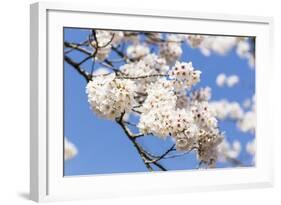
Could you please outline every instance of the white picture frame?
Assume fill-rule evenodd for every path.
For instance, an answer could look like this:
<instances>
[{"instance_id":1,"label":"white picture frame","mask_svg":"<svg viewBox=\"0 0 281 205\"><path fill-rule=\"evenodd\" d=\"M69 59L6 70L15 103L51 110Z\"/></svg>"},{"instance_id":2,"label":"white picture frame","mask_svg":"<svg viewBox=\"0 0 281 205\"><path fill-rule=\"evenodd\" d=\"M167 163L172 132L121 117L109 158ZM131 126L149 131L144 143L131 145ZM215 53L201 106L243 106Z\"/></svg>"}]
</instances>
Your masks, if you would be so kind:
<instances>
[{"instance_id":1,"label":"white picture frame","mask_svg":"<svg viewBox=\"0 0 281 205\"><path fill-rule=\"evenodd\" d=\"M30 114L31 118L30 137L30 198L36 202L59 200L83 199L150 194L176 193L192 191L219 190L239 188L266 187L273 186L273 162L272 158L273 136L270 130L271 117L266 108L270 105L269 101L271 96L270 81L273 68L271 64L271 54L273 43L273 19L268 17L238 16L232 15L175 11L164 11L112 8L98 8L93 4L55 3L42 3L31 4L30 27L30 64L31 68L30 75L31 79L30 88ZM62 39L62 26L89 27L93 19L99 28L115 29L171 31L234 35L256 36L256 67L257 71L256 78L257 106L257 145L256 166L251 168L222 169L191 171L182 171L159 173L145 173L71 177L63 177L63 145L62 124L62 72L53 72L54 67L62 66L63 58L61 51L63 46ZM145 182L150 181L149 187ZM112 18L118 19L113 22Z\"/></svg>"}]
</instances>

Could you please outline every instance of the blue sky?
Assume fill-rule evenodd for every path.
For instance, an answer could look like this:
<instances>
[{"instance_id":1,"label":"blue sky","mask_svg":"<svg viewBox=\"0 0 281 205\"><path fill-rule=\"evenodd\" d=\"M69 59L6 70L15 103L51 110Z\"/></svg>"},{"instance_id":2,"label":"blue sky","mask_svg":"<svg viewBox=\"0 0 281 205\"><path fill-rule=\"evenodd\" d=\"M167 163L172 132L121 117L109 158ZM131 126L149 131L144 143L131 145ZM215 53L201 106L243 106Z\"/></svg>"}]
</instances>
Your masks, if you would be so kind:
<instances>
[{"instance_id":1,"label":"blue sky","mask_svg":"<svg viewBox=\"0 0 281 205\"><path fill-rule=\"evenodd\" d=\"M142 172L147 170L137 152L118 125L113 121L102 119L96 116L91 110L87 101L87 96L85 92L86 81L69 65L65 62L64 67L64 136L74 143L78 150L78 155L64 163L64 176L100 174L131 172ZM221 56L214 54L208 57L202 55L198 49L193 49L184 43L181 61L192 61L194 67L202 71L201 82L196 86L201 87L208 86L212 88L212 100L226 99L230 101L237 101L241 104L246 98L251 98L254 92L255 82L255 69L250 69L246 59L239 58L234 50L225 56ZM236 139L240 141L243 149L238 158L244 165L249 166L253 158L245 151L245 144L254 138L254 134L242 133L236 128L236 124L230 121L219 122L220 129L225 132L227 139L231 142ZM160 161L168 170L178 170L193 169L198 166L198 162L194 153L190 153L182 157L164 160ZM161 154L174 143L171 139L162 140L152 136L147 136L139 140L143 147L156 154ZM85 41L90 33L89 29L64 28L64 41L79 43ZM228 75L234 74L239 76L240 80L239 84L231 88L225 87L221 88L216 85L216 78L219 73L224 73ZM77 62L83 59L85 55L75 51L67 55ZM92 66L92 59L83 64L83 68L90 71ZM216 167L230 167L229 163L218 163ZM95 70L101 66L97 63L95 63ZM112 55L108 58L116 58L116 56Z\"/></svg>"}]
</instances>

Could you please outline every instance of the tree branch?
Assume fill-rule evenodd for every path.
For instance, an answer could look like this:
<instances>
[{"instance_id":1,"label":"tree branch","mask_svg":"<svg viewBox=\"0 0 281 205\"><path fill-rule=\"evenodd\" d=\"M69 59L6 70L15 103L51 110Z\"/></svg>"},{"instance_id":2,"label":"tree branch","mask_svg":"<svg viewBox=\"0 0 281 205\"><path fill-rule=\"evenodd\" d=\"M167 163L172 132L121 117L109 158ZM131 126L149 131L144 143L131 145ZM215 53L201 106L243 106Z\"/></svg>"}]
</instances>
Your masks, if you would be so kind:
<instances>
[{"instance_id":1,"label":"tree branch","mask_svg":"<svg viewBox=\"0 0 281 205\"><path fill-rule=\"evenodd\" d=\"M84 46L89 44L89 41L87 40L81 43L76 44L78 43L70 43L65 41L64 44L64 46L70 48L69 50L65 51L65 54L67 54L73 51L74 50L79 50L79 48L80 48L84 49L80 46ZM81 52L83 52L82 50Z\"/></svg>"},{"instance_id":2,"label":"tree branch","mask_svg":"<svg viewBox=\"0 0 281 205\"><path fill-rule=\"evenodd\" d=\"M175 144L173 144L168 150L158 157L151 162L156 162L162 160L160 159L164 159L164 157L170 153L170 152L175 150L174 147L175 149Z\"/></svg>"},{"instance_id":3,"label":"tree branch","mask_svg":"<svg viewBox=\"0 0 281 205\"><path fill-rule=\"evenodd\" d=\"M227 156L226 157L227 162L228 161L235 166L243 166L241 167L245 166L242 162L235 158L234 158Z\"/></svg>"},{"instance_id":4,"label":"tree branch","mask_svg":"<svg viewBox=\"0 0 281 205\"><path fill-rule=\"evenodd\" d=\"M130 79L134 80L146 78L155 77L167 77L170 75L164 74L153 74L149 75L137 76L119 76L119 78L126 79Z\"/></svg>"},{"instance_id":5,"label":"tree branch","mask_svg":"<svg viewBox=\"0 0 281 205\"><path fill-rule=\"evenodd\" d=\"M116 121L121 127L124 131L125 133L128 137L128 138L132 143L141 157L142 159L142 160L149 171L153 171L152 167L151 167L149 162L147 162L147 159L145 155L142 151L138 144L135 140L131 135L132 134L130 130L127 128L123 122L123 117L125 113L122 115L121 115L120 119L116 119Z\"/></svg>"},{"instance_id":6,"label":"tree branch","mask_svg":"<svg viewBox=\"0 0 281 205\"><path fill-rule=\"evenodd\" d=\"M80 65L76 62L75 62L67 56L65 54L64 59L65 61L74 68L75 68L76 72L77 70L78 72L86 81L87 82L89 82L91 80L92 76L91 74L90 74L80 67Z\"/></svg>"},{"instance_id":7,"label":"tree branch","mask_svg":"<svg viewBox=\"0 0 281 205\"><path fill-rule=\"evenodd\" d=\"M132 143L141 157L142 159L142 160L149 171L153 171L153 169L151 165L152 164L159 168L159 169L163 171L167 171L168 170L164 167L158 162L159 160L155 161L157 160L152 159L142 147L136 140L137 137L135 136L143 136L143 134L135 135L133 134L125 124L125 123L123 120L124 114L126 113L124 113L119 117L121 118L116 119L116 121L124 131L128 138Z\"/></svg>"},{"instance_id":8,"label":"tree branch","mask_svg":"<svg viewBox=\"0 0 281 205\"><path fill-rule=\"evenodd\" d=\"M87 55L91 55L91 52L84 48L82 48L80 44L70 43L66 41L65 40L64 45L65 47L70 48L72 49L67 51L66 50L65 54L69 53L70 51L77 50Z\"/></svg>"},{"instance_id":9,"label":"tree branch","mask_svg":"<svg viewBox=\"0 0 281 205\"><path fill-rule=\"evenodd\" d=\"M116 47L112 46L112 50L120 57L122 58L120 59L124 59L125 63L133 62L133 60L128 57L121 51L119 51Z\"/></svg>"}]
</instances>

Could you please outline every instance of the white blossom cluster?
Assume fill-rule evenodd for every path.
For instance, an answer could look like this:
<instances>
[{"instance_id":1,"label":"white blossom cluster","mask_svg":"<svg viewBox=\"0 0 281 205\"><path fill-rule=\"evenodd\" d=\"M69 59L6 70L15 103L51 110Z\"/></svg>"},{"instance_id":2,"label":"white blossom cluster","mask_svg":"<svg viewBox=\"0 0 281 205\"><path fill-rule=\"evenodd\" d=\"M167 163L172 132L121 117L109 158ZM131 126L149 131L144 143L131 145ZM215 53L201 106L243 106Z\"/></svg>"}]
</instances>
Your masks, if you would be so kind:
<instances>
[{"instance_id":1,"label":"white blossom cluster","mask_svg":"<svg viewBox=\"0 0 281 205\"><path fill-rule=\"evenodd\" d=\"M184 62L180 63L182 62L177 61L169 73L169 75L173 81L174 86L177 90L181 90L189 88L196 84L200 81L200 77L201 71L198 70L194 70L193 65L192 67L192 62L186 63Z\"/></svg>"},{"instance_id":2,"label":"white blossom cluster","mask_svg":"<svg viewBox=\"0 0 281 205\"><path fill-rule=\"evenodd\" d=\"M139 77L143 76L148 75L164 74L168 71L169 67L166 64L166 63L165 59L160 57L155 54L148 54L139 60L135 62L124 64L124 65L120 67L120 71L122 71L122 73L128 76ZM156 78L153 78L153 82L155 79Z\"/></svg>"},{"instance_id":3,"label":"white blossom cluster","mask_svg":"<svg viewBox=\"0 0 281 205\"><path fill-rule=\"evenodd\" d=\"M64 158L65 160L69 160L75 157L78 153L78 151L75 145L71 142L65 137L64 140Z\"/></svg>"},{"instance_id":4,"label":"white blossom cluster","mask_svg":"<svg viewBox=\"0 0 281 205\"><path fill-rule=\"evenodd\" d=\"M255 96L253 96L251 100L247 99L243 104L244 109L240 106L238 102L230 102L226 100L214 101L209 102L210 108L216 117L220 120L231 120L236 123L237 127L241 132L250 133L254 134L256 127L256 111ZM241 144L236 140L231 144L225 139L218 147L218 160L224 163L228 159L235 159L238 157L241 150ZM245 148L248 153L253 156L253 160L252 164L256 163L255 162L255 149L256 151L255 138L253 140L247 143Z\"/></svg>"},{"instance_id":5,"label":"white blossom cluster","mask_svg":"<svg viewBox=\"0 0 281 205\"><path fill-rule=\"evenodd\" d=\"M161 75L165 75L169 69L169 65L168 67L165 59L160 57L155 54L149 54L138 60L138 61L125 64L120 67L120 71L126 76L135 77L136 79L134 80L137 86L137 92L146 92L146 88L148 87L150 83L154 82L158 79L161 78ZM144 76L151 76L149 77L143 77Z\"/></svg>"},{"instance_id":6,"label":"white blossom cluster","mask_svg":"<svg viewBox=\"0 0 281 205\"><path fill-rule=\"evenodd\" d=\"M169 136L175 140L177 151L191 151L193 148L197 150L198 159L210 166L214 166L217 159L217 147L223 138L217 127L217 121L210 109L208 103L210 96L210 88L202 88L194 92L189 96L186 94L191 87L200 81L200 71L193 68L192 63L178 62L170 69L165 63L166 60L151 54L143 58L139 61L126 64L120 67L120 73L114 73L100 72L100 75L94 75L92 79L88 84L86 90L92 110L100 116L107 119L115 119L119 117L124 113L131 113L136 105L139 115L139 120L138 127L141 133L154 135L164 139ZM143 92L144 98L142 104L136 101L139 92ZM180 97L186 98L187 103L179 108L179 103ZM155 75L157 77L144 77L142 76ZM143 83L146 85L144 89Z\"/></svg>"},{"instance_id":7,"label":"white blossom cluster","mask_svg":"<svg viewBox=\"0 0 281 205\"><path fill-rule=\"evenodd\" d=\"M234 75L226 76L226 74L222 73L218 75L216 79L216 84L220 87L222 87L226 85L229 87L233 87L234 86L238 83L239 83L239 77L236 75Z\"/></svg>"},{"instance_id":8,"label":"white blossom cluster","mask_svg":"<svg viewBox=\"0 0 281 205\"><path fill-rule=\"evenodd\" d=\"M180 109L182 110L176 110L172 117L171 115L172 120L171 127L171 135L175 138L177 150L182 151L188 151L197 146L199 130L198 126L194 123L193 114L189 111L185 109Z\"/></svg>"},{"instance_id":9,"label":"white blossom cluster","mask_svg":"<svg viewBox=\"0 0 281 205\"><path fill-rule=\"evenodd\" d=\"M92 80L87 84L86 91L88 95L88 101L90 104L92 109L100 116L109 119L114 119L121 116L122 113L125 112L130 111L134 104L135 87L135 83L131 80L127 79L117 79L115 73L113 73L108 75L94 76Z\"/></svg>"},{"instance_id":10,"label":"white blossom cluster","mask_svg":"<svg viewBox=\"0 0 281 205\"><path fill-rule=\"evenodd\" d=\"M203 54L207 56L211 55L211 53L215 53L220 55L224 55L231 51L232 49L236 48L236 52L238 56L242 58L247 59L249 64L251 68L254 68L254 64L255 59L254 58L254 54L252 53L250 44L248 40L248 38L227 36L218 36L202 35L198 35L194 34L196 35L187 35L185 39L188 44L193 48L199 48L202 53Z\"/></svg>"},{"instance_id":11,"label":"white blossom cluster","mask_svg":"<svg viewBox=\"0 0 281 205\"><path fill-rule=\"evenodd\" d=\"M238 102L230 102L226 100L213 101L209 102L209 105L212 111L216 117L217 118L221 120L229 119L237 122L237 127L243 132L248 132L253 133L255 132L256 124L256 112L255 97L253 97L252 102L247 101L247 107L249 102L253 105L250 105L250 109L246 111L242 108Z\"/></svg>"},{"instance_id":12,"label":"white blossom cluster","mask_svg":"<svg viewBox=\"0 0 281 205\"><path fill-rule=\"evenodd\" d=\"M253 96L252 99L252 104L250 108L251 109L244 113L243 117L239 120L237 124L239 128L242 132L248 132L255 133L256 125L256 103L255 96Z\"/></svg>"},{"instance_id":13,"label":"white blossom cluster","mask_svg":"<svg viewBox=\"0 0 281 205\"><path fill-rule=\"evenodd\" d=\"M241 151L241 146L240 142L236 140L231 143L225 139L224 139L222 143L218 146L218 156L219 156L218 160L222 162L224 162L228 160L229 158L232 159L236 159L239 155Z\"/></svg>"},{"instance_id":14,"label":"white blossom cluster","mask_svg":"<svg viewBox=\"0 0 281 205\"><path fill-rule=\"evenodd\" d=\"M200 46L200 45L204 40L204 36L202 35L198 35L194 34L196 35L188 35L186 38L187 43L193 48L196 48Z\"/></svg>"},{"instance_id":15,"label":"white blossom cluster","mask_svg":"<svg viewBox=\"0 0 281 205\"><path fill-rule=\"evenodd\" d=\"M139 44L132 44L134 45L130 45L127 49L127 56L132 59L139 59L149 54L150 52L149 48L145 45Z\"/></svg>"},{"instance_id":16,"label":"white blossom cluster","mask_svg":"<svg viewBox=\"0 0 281 205\"><path fill-rule=\"evenodd\" d=\"M114 31L100 30L96 30L96 36L95 34L96 39L95 39L91 42L91 46L92 46L97 50L96 57L97 59L102 61L103 60L108 57L108 56L111 51L112 46L115 46L119 44L122 40L124 35L122 31Z\"/></svg>"},{"instance_id":17,"label":"white blossom cluster","mask_svg":"<svg viewBox=\"0 0 281 205\"><path fill-rule=\"evenodd\" d=\"M255 61L253 53L252 54L251 50L249 42L248 42L244 40L245 41L239 41L237 45L236 53L242 58L244 58L248 60L248 64L250 65L250 68L254 68Z\"/></svg>"},{"instance_id":18,"label":"white blossom cluster","mask_svg":"<svg viewBox=\"0 0 281 205\"><path fill-rule=\"evenodd\" d=\"M198 159L210 166L214 166L217 159L217 147L223 139L223 136L217 128L217 121L210 111L208 102L204 100L210 96L194 100L190 97L177 93L172 80L162 78L152 84L147 90L148 95L142 106L140 119L138 127L142 133L148 134L152 134L159 137L164 138L171 136L176 143L176 147L178 151L189 151L196 148ZM178 107L178 96L182 97L185 96L187 102L184 106ZM204 90L209 90L210 88L205 89L201 89L201 92L207 92Z\"/></svg>"},{"instance_id":19,"label":"white blossom cluster","mask_svg":"<svg viewBox=\"0 0 281 205\"><path fill-rule=\"evenodd\" d=\"M167 41L164 42L160 44L160 55L165 58L168 64L171 65L172 65L181 57L182 53L183 52L181 47L181 43L178 38L177 35L170 35L167 37Z\"/></svg>"},{"instance_id":20,"label":"white blossom cluster","mask_svg":"<svg viewBox=\"0 0 281 205\"><path fill-rule=\"evenodd\" d=\"M199 48L202 53L207 56L208 56L213 52L218 54L223 55L230 51L237 43L238 39L236 37L224 36L195 35L189 35L187 38L187 42L191 47L195 48Z\"/></svg>"},{"instance_id":21,"label":"white blossom cluster","mask_svg":"<svg viewBox=\"0 0 281 205\"><path fill-rule=\"evenodd\" d=\"M253 156L253 158L252 163L255 164L256 154L256 141L254 138L252 141L248 142L246 146L246 150L249 154Z\"/></svg>"},{"instance_id":22,"label":"white blossom cluster","mask_svg":"<svg viewBox=\"0 0 281 205\"><path fill-rule=\"evenodd\" d=\"M243 37L221 36L203 35L191 34L190 35L184 34L167 34L164 41L160 41L159 47L161 56L164 57L169 65L173 65L181 56L183 52L182 47L182 43L185 42L192 48L198 48L204 55L208 56L214 53L221 55L225 55L231 50L236 48L236 52L238 56L242 58L247 59L251 68L253 68L255 59L249 42L247 37ZM111 50L112 46L117 46L122 41L126 41L134 43L127 48L127 53L129 57L133 58L139 58L149 53L149 48L145 45L141 44L140 39L139 32L128 32L104 30L96 30L95 38L90 44L95 48L99 47L96 55L96 59L103 60L108 57ZM159 40L163 40L163 34L159 33L147 33L147 43L159 43Z\"/></svg>"},{"instance_id":23,"label":"white blossom cluster","mask_svg":"<svg viewBox=\"0 0 281 205\"><path fill-rule=\"evenodd\" d=\"M127 31L125 31L124 34L124 39L126 42L130 42L136 44L134 43L138 43L140 39L139 38L139 32Z\"/></svg>"},{"instance_id":24,"label":"white blossom cluster","mask_svg":"<svg viewBox=\"0 0 281 205\"><path fill-rule=\"evenodd\" d=\"M167 80L163 78L156 81L155 83L151 83L147 90L147 97L142 105L141 110L142 112L138 126L141 132L146 134L151 133L156 136L164 138L168 136L170 132L170 125L172 121L170 118L170 111L175 109L176 99L171 81Z\"/></svg>"},{"instance_id":25,"label":"white blossom cluster","mask_svg":"<svg viewBox=\"0 0 281 205\"><path fill-rule=\"evenodd\" d=\"M256 124L256 112L254 111L249 111L245 113L243 117L238 123L238 127L239 127L241 131L246 132L250 132L254 133L255 132Z\"/></svg>"},{"instance_id":26,"label":"white blossom cluster","mask_svg":"<svg viewBox=\"0 0 281 205\"><path fill-rule=\"evenodd\" d=\"M205 88L200 88L191 93L191 98L192 100L200 102L205 101L209 101L211 98L211 88L209 87L203 87Z\"/></svg>"},{"instance_id":27,"label":"white blossom cluster","mask_svg":"<svg viewBox=\"0 0 281 205\"><path fill-rule=\"evenodd\" d=\"M216 117L221 120L225 119L238 120L242 119L244 115L244 112L239 103L235 102L230 102L226 100L220 100L218 101L213 101L209 103L210 106Z\"/></svg>"},{"instance_id":28,"label":"white blossom cluster","mask_svg":"<svg viewBox=\"0 0 281 205\"><path fill-rule=\"evenodd\" d=\"M209 106L208 102L204 101L206 102L197 103L192 107L192 111L194 115L194 118L198 125L202 128L207 131L212 131L210 132L216 131L218 131L214 129L217 127L217 120L214 116L209 107Z\"/></svg>"}]
</instances>

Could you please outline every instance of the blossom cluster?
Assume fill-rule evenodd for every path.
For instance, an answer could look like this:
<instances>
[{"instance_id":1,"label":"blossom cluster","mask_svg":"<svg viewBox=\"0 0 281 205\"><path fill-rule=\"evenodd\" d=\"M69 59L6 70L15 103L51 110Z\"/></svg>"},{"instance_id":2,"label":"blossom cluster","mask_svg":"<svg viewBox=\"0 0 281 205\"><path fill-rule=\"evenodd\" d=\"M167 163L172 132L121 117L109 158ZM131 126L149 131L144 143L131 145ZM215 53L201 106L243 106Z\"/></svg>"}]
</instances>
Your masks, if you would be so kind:
<instances>
[{"instance_id":1,"label":"blossom cluster","mask_svg":"<svg viewBox=\"0 0 281 205\"><path fill-rule=\"evenodd\" d=\"M239 82L239 77L237 75L233 75L227 76L223 73L222 73L218 75L216 79L216 84L221 87L225 86L226 84L229 87L233 87L235 85Z\"/></svg>"},{"instance_id":2,"label":"blossom cluster","mask_svg":"<svg viewBox=\"0 0 281 205\"><path fill-rule=\"evenodd\" d=\"M209 105L214 115L217 118L221 120L229 119L235 121L236 121L237 127L243 132L248 132L253 133L255 132L256 124L256 113L255 96L253 96L251 104L249 109L245 111L240 105L238 102L230 102L226 100L213 101L209 102Z\"/></svg>"},{"instance_id":3,"label":"blossom cluster","mask_svg":"<svg viewBox=\"0 0 281 205\"><path fill-rule=\"evenodd\" d=\"M135 84L132 80L126 79L120 79L116 78L115 73L111 73L113 74L96 76L87 84L86 91L88 95L88 100L93 110L100 116L109 119L114 119L121 116L122 113L130 111L134 104L134 98Z\"/></svg>"},{"instance_id":4,"label":"blossom cluster","mask_svg":"<svg viewBox=\"0 0 281 205\"><path fill-rule=\"evenodd\" d=\"M119 44L122 40L124 35L123 32L119 31L112 31L100 30L96 30L95 33L95 38L92 42L91 40L91 46L93 46L97 52L96 54L96 58L99 60L103 60L108 57L108 56L111 51L112 46L115 46Z\"/></svg>"},{"instance_id":5,"label":"blossom cluster","mask_svg":"<svg viewBox=\"0 0 281 205\"><path fill-rule=\"evenodd\" d=\"M165 59L160 57L155 54L149 54L145 56L142 56L142 58L135 62L131 62L123 65L120 67L120 71L121 71L123 75L130 77L135 77L134 82L136 83L137 87L137 91L141 92L145 92L146 89L148 85L158 79L163 75L165 75L168 70L169 70L169 66L166 65L166 61ZM148 77L143 77L145 76L150 76Z\"/></svg>"},{"instance_id":6,"label":"blossom cluster","mask_svg":"<svg viewBox=\"0 0 281 205\"><path fill-rule=\"evenodd\" d=\"M255 161L256 157L255 158L256 150L256 141L254 138L252 141L248 142L246 146L246 150L249 154L253 156L252 164L253 163L254 165Z\"/></svg>"},{"instance_id":7,"label":"blossom cluster","mask_svg":"<svg viewBox=\"0 0 281 205\"><path fill-rule=\"evenodd\" d=\"M217 157L217 147L222 140L223 136L217 127L217 121L210 109L208 103L210 88L200 89L189 96L185 93L194 85L200 81L200 71L193 68L191 62L176 62L172 69L166 66L165 61L155 55L150 55L137 62L126 64L120 67L120 73L107 73L95 76L92 79L88 84L86 90L89 102L94 112L100 116L107 119L115 119L119 117L124 113L133 112L134 108L138 110L139 116L139 122L137 126L142 133L147 134L152 134L161 138L172 137L176 144L177 151L190 151L196 148L199 160L213 167ZM178 101L183 95L186 99L185 106L178 107ZM139 92L145 96L142 103L136 100ZM133 72L134 68L137 71Z\"/></svg>"},{"instance_id":8,"label":"blossom cluster","mask_svg":"<svg viewBox=\"0 0 281 205\"><path fill-rule=\"evenodd\" d=\"M256 103L255 96L253 96L251 102L250 109L248 111L244 112L244 116L238 121L237 125L242 132L248 132L255 133L256 125Z\"/></svg>"},{"instance_id":9,"label":"blossom cluster","mask_svg":"<svg viewBox=\"0 0 281 205\"><path fill-rule=\"evenodd\" d=\"M254 54L253 54L251 46L247 37L243 37L221 36L199 35L188 35L185 39L190 46L194 48L199 48L203 55L209 56L213 53L219 54L220 55L224 55L231 51L232 49L236 48L236 52L238 55L240 57L248 60L248 62L251 68L254 68Z\"/></svg>"},{"instance_id":10,"label":"blossom cluster","mask_svg":"<svg viewBox=\"0 0 281 205\"><path fill-rule=\"evenodd\" d=\"M69 160L73 158L77 155L78 151L75 145L71 142L65 137L64 140L64 158L65 160Z\"/></svg>"},{"instance_id":11,"label":"blossom cluster","mask_svg":"<svg viewBox=\"0 0 281 205\"><path fill-rule=\"evenodd\" d=\"M192 62L185 63L185 62L179 63L181 62L177 61L169 73L169 75L173 80L174 87L178 90L187 89L185 88L190 88L194 85L198 83L200 81L200 77L201 71L197 70L194 70L193 65L192 67Z\"/></svg>"},{"instance_id":12,"label":"blossom cluster","mask_svg":"<svg viewBox=\"0 0 281 205\"><path fill-rule=\"evenodd\" d=\"M241 151L241 145L239 141L235 140L235 141L231 143L224 139L224 140L218 147L219 158L218 159L219 161L224 162L228 160L229 158L234 159L236 159L239 155Z\"/></svg>"},{"instance_id":13,"label":"blossom cluster","mask_svg":"<svg viewBox=\"0 0 281 205\"><path fill-rule=\"evenodd\" d=\"M220 100L218 101L214 101L210 102L210 106L216 117L221 120L226 119L238 120L243 118L244 114L244 112L239 103L235 102L230 102L226 100Z\"/></svg>"},{"instance_id":14,"label":"blossom cluster","mask_svg":"<svg viewBox=\"0 0 281 205\"><path fill-rule=\"evenodd\" d=\"M169 65L173 65L175 61L177 61L181 56L183 51L182 50L181 46L181 42L179 42L177 36L175 35L170 35L167 37L167 41L164 41L166 42L160 44L160 55L164 57Z\"/></svg>"},{"instance_id":15,"label":"blossom cluster","mask_svg":"<svg viewBox=\"0 0 281 205\"><path fill-rule=\"evenodd\" d=\"M149 54L149 48L145 45L137 44L136 44L129 46L127 49L127 56L132 59L140 59L140 58L145 56Z\"/></svg>"},{"instance_id":16,"label":"blossom cluster","mask_svg":"<svg viewBox=\"0 0 281 205\"><path fill-rule=\"evenodd\" d=\"M160 33L144 33L147 38L145 43L141 43L141 39L138 32L128 32L104 30L95 30L95 39L92 40L91 45L97 50L97 54L95 56L98 60L102 60L106 59L109 55L112 47L117 47L122 41L131 42L132 44L127 49L127 56L133 59L137 59L150 53L147 43L158 44L159 46L159 55L166 59L167 63L171 66L178 60L179 60L183 52L182 48L182 44L186 43L192 48L198 48L204 55L208 56L214 53L221 55L225 55L233 49L235 48L238 56L247 60L248 60L250 67L254 69L254 58L253 49L250 44L249 38L245 37L221 36L202 35L192 34L168 34L165 36Z\"/></svg>"}]
</instances>

